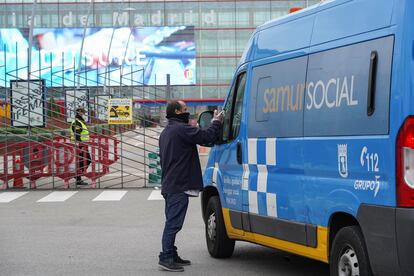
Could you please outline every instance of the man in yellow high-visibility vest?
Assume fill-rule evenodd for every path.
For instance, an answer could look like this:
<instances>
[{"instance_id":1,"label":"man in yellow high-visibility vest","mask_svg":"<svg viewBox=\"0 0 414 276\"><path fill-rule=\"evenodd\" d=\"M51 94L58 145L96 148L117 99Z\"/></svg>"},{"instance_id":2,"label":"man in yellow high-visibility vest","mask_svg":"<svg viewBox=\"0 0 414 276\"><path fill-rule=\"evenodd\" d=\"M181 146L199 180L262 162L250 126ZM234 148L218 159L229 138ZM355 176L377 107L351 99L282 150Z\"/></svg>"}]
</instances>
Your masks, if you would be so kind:
<instances>
[{"instance_id":1,"label":"man in yellow high-visibility vest","mask_svg":"<svg viewBox=\"0 0 414 276\"><path fill-rule=\"evenodd\" d=\"M76 113L75 120L73 120L70 128L71 132L71 141L75 142L77 155L78 155L78 161L76 173L76 185L88 185L88 183L82 180L81 176L85 173L87 169L91 162L91 157L89 152L87 143L85 143L89 141L89 131L87 127L86 123L83 117L86 113L84 107L80 107L76 109Z\"/></svg>"}]
</instances>

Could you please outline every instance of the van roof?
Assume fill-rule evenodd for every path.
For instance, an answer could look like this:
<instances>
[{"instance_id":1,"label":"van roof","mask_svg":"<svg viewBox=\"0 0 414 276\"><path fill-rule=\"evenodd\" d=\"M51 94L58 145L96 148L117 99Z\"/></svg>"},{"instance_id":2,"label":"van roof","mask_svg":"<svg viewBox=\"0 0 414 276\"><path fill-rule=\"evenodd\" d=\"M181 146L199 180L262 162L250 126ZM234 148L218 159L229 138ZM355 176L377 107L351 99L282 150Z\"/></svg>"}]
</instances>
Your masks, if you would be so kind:
<instances>
[{"instance_id":1,"label":"van roof","mask_svg":"<svg viewBox=\"0 0 414 276\"><path fill-rule=\"evenodd\" d=\"M262 24L257 27L256 32L259 31L266 29L270 27L274 26L291 21L304 16L310 15L315 13L321 9L320 6L324 7L332 5L332 2L336 2L334 4L338 4L342 2L347 2L352 0L324 0L326 1L321 0L321 2L300 10L283 16L269 21Z\"/></svg>"},{"instance_id":2,"label":"van roof","mask_svg":"<svg viewBox=\"0 0 414 276\"><path fill-rule=\"evenodd\" d=\"M393 8L395 0L326 0L309 7L287 15L267 22L257 27L246 47L239 64L272 56L287 52L300 51L309 47L344 38L366 33L373 30L378 30L390 26L392 20ZM355 19L348 21L351 13ZM275 36L283 39L275 40ZM366 18L372 18L367 21Z\"/></svg>"},{"instance_id":3,"label":"van roof","mask_svg":"<svg viewBox=\"0 0 414 276\"><path fill-rule=\"evenodd\" d=\"M242 64L252 59L252 55L251 48L253 45L253 38L257 36L260 32L266 29L279 25L305 17L314 14L325 7L339 4L344 2L353 1L351 0L321 0L321 2L300 10L275 19L269 21L262 24L258 26L254 32L253 32L250 40L247 44L239 64Z\"/></svg>"}]
</instances>

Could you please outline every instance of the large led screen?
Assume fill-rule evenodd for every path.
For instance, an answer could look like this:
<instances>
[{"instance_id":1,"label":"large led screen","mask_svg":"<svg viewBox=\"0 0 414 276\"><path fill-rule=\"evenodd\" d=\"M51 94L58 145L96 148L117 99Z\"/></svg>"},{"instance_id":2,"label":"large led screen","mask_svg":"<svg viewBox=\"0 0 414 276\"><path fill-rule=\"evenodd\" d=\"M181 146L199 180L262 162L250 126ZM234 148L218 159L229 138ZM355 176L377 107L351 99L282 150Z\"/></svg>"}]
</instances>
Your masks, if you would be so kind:
<instances>
[{"instance_id":1,"label":"large led screen","mask_svg":"<svg viewBox=\"0 0 414 276\"><path fill-rule=\"evenodd\" d=\"M195 84L195 58L194 27L184 26L175 27L109 28L57 28L53 29L35 28L33 32L33 42L31 52L32 57L30 78L40 78L46 80L46 86L77 86L100 86L139 85L143 83L147 85L166 85L166 75L170 73L170 85L190 85ZM14 79L27 79L28 75L29 28L8 28L0 30L0 80L6 83ZM85 31L85 38L82 47L82 40ZM81 60L80 54L83 47ZM79 70L79 59L81 64Z\"/></svg>"}]
</instances>

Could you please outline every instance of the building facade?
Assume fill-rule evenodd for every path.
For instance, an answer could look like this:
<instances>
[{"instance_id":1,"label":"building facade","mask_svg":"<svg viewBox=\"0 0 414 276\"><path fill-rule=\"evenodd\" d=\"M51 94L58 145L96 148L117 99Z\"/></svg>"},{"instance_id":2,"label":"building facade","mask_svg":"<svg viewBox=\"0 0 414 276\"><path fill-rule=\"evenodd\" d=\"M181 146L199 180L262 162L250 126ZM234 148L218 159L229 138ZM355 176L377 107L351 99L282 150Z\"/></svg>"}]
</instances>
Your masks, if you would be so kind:
<instances>
[{"instance_id":1,"label":"building facade","mask_svg":"<svg viewBox=\"0 0 414 276\"><path fill-rule=\"evenodd\" d=\"M38 0L35 8L32 1L24 0L20 1L4 0L0 2L0 28L28 28L31 23L31 17L33 10L35 15L33 23L34 28L76 28L91 27L127 27L180 26L193 26L196 49L195 64L195 80L193 85L173 85L170 92L172 97L187 98L223 98L226 93L239 59L250 36L257 26L269 20L280 17L288 13L290 8L297 7L301 8L316 4L320 0L302 0L232 1L228 0L214 1L207 0L157 1L107 1L45 0Z\"/></svg>"}]
</instances>

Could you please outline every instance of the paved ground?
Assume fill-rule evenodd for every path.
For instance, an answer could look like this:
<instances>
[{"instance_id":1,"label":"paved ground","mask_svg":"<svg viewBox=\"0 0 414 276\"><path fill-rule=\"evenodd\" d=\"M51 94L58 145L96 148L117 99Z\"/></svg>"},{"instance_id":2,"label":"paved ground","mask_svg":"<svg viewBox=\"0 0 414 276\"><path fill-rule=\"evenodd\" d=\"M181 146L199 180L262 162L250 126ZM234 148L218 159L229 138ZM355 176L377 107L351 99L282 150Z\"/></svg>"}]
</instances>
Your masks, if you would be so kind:
<instances>
[{"instance_id":1,"label":"paved ground","mask_svg":"<svg viewBox=\"0 0 414 276\"><path fill-rule=\"evenodd\" d=\"M117 190L113 191L93 190L70 191L57 193L52 191L30 191L13 200L11 196L21 194L0 193L0 275L8 276L21 275L165 275L169 273L159 271L156 264L163 224L163 214L164 202L160 200L147 200L153 190L147 189L138 190ZM191 199L188 216L182 232L178 235L177 242L181 255L192 260L193 265L186 268L183 275L329 275L328 266L322 263L244 242L238 242L232 259L218 260L210 257L206 249L204 237L204 225L201 218L199 199Z\"/></svg>"}]
</instances>

